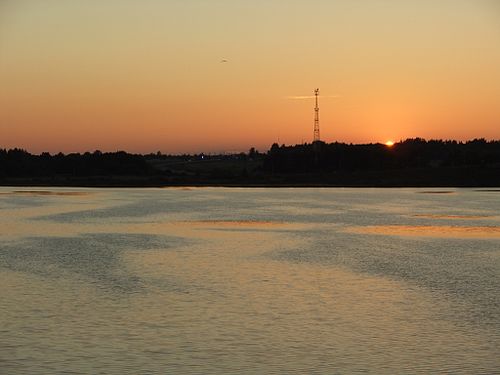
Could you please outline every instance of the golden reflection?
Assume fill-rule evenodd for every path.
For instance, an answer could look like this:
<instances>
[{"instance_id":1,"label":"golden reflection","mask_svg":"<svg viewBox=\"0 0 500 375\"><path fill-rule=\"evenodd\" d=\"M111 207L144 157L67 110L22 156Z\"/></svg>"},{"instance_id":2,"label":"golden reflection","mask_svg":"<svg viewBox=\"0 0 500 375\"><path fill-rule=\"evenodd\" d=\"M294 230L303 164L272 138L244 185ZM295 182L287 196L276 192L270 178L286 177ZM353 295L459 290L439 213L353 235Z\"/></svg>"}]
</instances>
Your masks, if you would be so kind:
<instances>
[{"instance_id":1,"label":"golden reflection","mask_svg":"<svg viewBox=\"0 0 500 375\"><path fill-rule=\"evenodd\" d=\"M379 226L351 227L345 230L346 232L368 234L386 235L409 236L437 237L454 238L500 238L500 227L496 226L436 226L424 225L420 226L404 225L383 225Z\"/></svg>"},{"instance_id":2,"label":"golden reflection","mask_svg":"<svg viewBox=\"0 0 500 375\"><path fill-rule=\"evenodd\" d=\"M495 217L496 216L488 215L450 215L428 214L415 214L417 215L413 215L413 217L425 218L436 219L491 219Z\"/></svg>"},{"instance_id":3,"label":"golden reflection","mask_svg":"<svg viewBox=\"0 0 500 375\"><path fill-rule=\"evenodd\" d=\"M257 227L280 226L288 225L284 222L274 221L249 220L199 220L197 221L181 221L176 223L182 224L193 225L202 225L217 226L230 227L234 226Z\"/></svg>"},{"instance_id":4,"label":"golden reflection","mask_svg":"<svg viewBox=\"0 0 500 375\"><path fill-rule=\"evenodd\" d=\"M62 191L30 190L17 190L10 192L0 192L0 195L18 195L41 196L85 196L94 194L90 192L74 191Z\"/></svg>"}]
</instances>

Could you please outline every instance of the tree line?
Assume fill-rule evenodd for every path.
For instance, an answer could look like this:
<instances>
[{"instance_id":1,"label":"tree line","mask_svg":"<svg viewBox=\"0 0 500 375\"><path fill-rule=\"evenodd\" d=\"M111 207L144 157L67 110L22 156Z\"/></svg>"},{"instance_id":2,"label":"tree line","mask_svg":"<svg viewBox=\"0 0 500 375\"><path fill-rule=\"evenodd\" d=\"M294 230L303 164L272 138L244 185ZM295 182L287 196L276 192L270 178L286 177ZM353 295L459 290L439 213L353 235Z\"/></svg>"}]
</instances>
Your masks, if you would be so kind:
<instances>
[{"instance_id":1,"label":"tree line","mask_svg":"<svg viewBox=\"0 0 500 375\"><path fill-rule=\"evenodd\" d=\"M42 153L39 155L34 155L22 149L15 148L10 150L0 149L0 177L37 177L56 176L60 175L81 177L90 176L123 175L136 175L140 176L154 173L152 167L146 162L146 158L141 155L127 153L123 151L102 153L101 151L87 152L82 154L78 153L71 153L66 155L62 153L52 155L47 152Z\"/></svg>"},{"instance_id":2,"label":"tree line","mask_svg":"<svg viewBox=\"0 0 500 375\"><path fill-rule=\"evenodd\" d=\"M46 152L36 155L22 149L0 149L0 184L28 184L95 186L128 186L205 185L320 186L500 186L500 141L490 141L479 139L463 142L451 140L427 140L420 138L412 138L395 143L392 147L381 144L356 144L316 142L291 146L274 144L267 152L261 153L252 147L249 152L229 155L210 155L200 154L166 155L159 152L144 155L127 153L123 151L111 152L62 153L52 154Z\"/></svg>"},{"instance_id":3,"label":"tree line","mask_svg":"<svg viewBox=\"0 0 500 375\"><path fill-rule=\"evenodd\" d=\"M273 173L299 173L345 171L380 170L414 168L463 167L470 166L500 166L500 141L487 141L483 139L476 139L465 142L459 142L452 140L433 140L427 141L421 138L413 138L396 143L390 147L380 143L372 144L356 144L315 142L311 144L306 144L291 146L273 144L266 156L264 163L264 170Z\"/></svg>"}]
</instances>

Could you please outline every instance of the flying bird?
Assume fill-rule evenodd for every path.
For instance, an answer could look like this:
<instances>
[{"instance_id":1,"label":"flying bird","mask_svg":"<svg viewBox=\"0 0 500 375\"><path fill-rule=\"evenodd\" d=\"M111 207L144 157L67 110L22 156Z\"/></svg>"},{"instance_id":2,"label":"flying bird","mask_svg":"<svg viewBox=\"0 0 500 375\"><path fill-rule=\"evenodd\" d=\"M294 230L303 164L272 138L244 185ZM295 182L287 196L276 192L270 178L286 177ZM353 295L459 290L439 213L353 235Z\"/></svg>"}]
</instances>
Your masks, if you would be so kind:
<instances>
[{"instance_id":1,"label":"flying bird","mask_svg":"<svg viewBox=\"0 0 500 375\"><path fill-rule=\"evenodd\" d=\"M219 62L222 63L226 63L229 61L227 59L223 59Z\"/></svg>"}]
</instances>

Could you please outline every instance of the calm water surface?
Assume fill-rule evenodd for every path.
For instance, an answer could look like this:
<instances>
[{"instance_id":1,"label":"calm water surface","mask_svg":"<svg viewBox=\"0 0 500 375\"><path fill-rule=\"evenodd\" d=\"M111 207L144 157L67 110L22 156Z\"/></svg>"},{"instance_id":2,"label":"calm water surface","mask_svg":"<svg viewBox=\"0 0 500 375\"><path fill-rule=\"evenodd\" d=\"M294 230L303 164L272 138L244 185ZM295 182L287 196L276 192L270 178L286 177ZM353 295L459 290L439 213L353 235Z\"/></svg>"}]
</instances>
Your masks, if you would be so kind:
<instances>
[{"instance_id":1,"label":"calm water surface","mask_svg":"<svg viewBox=\"0 0 500 375\"><path fill-rule=\"evenodd\" d=\"M128 374L153 373L212 374L230 373L263 374L437 373L486 374L500 373L500 192L468 189L243 189L217 188L143 189L54 189L0 188L0 374Z\"/></svg>"}]
</instances>

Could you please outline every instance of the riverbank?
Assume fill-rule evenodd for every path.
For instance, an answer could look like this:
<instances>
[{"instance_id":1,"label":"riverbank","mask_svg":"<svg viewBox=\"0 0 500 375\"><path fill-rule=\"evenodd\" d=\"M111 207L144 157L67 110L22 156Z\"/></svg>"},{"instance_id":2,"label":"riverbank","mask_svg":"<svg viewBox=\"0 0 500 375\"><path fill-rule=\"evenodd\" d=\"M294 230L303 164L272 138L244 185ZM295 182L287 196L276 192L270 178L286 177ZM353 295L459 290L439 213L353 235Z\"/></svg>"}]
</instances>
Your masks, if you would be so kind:
<instances>
[{"instance_id":1,"label":"riverbank","mask_svg":"<svg viewBox=\"0 0 500 375\"><path fill-rule=\"evenodd\" d=\"M500 186L500 167L485 167L453 168L444 168L397 169L373 171L364 171L320 173L286 174L256 174L252 176L236 175L225 177L214 177L206 175L149 175L143 176L129 175L73 176L65 175L26 177L16 177L0 178L0 186L81 187L158 187L183 186L246 187L250 188L255 187L496 187Z\"/></svg>"}]
</instances>

